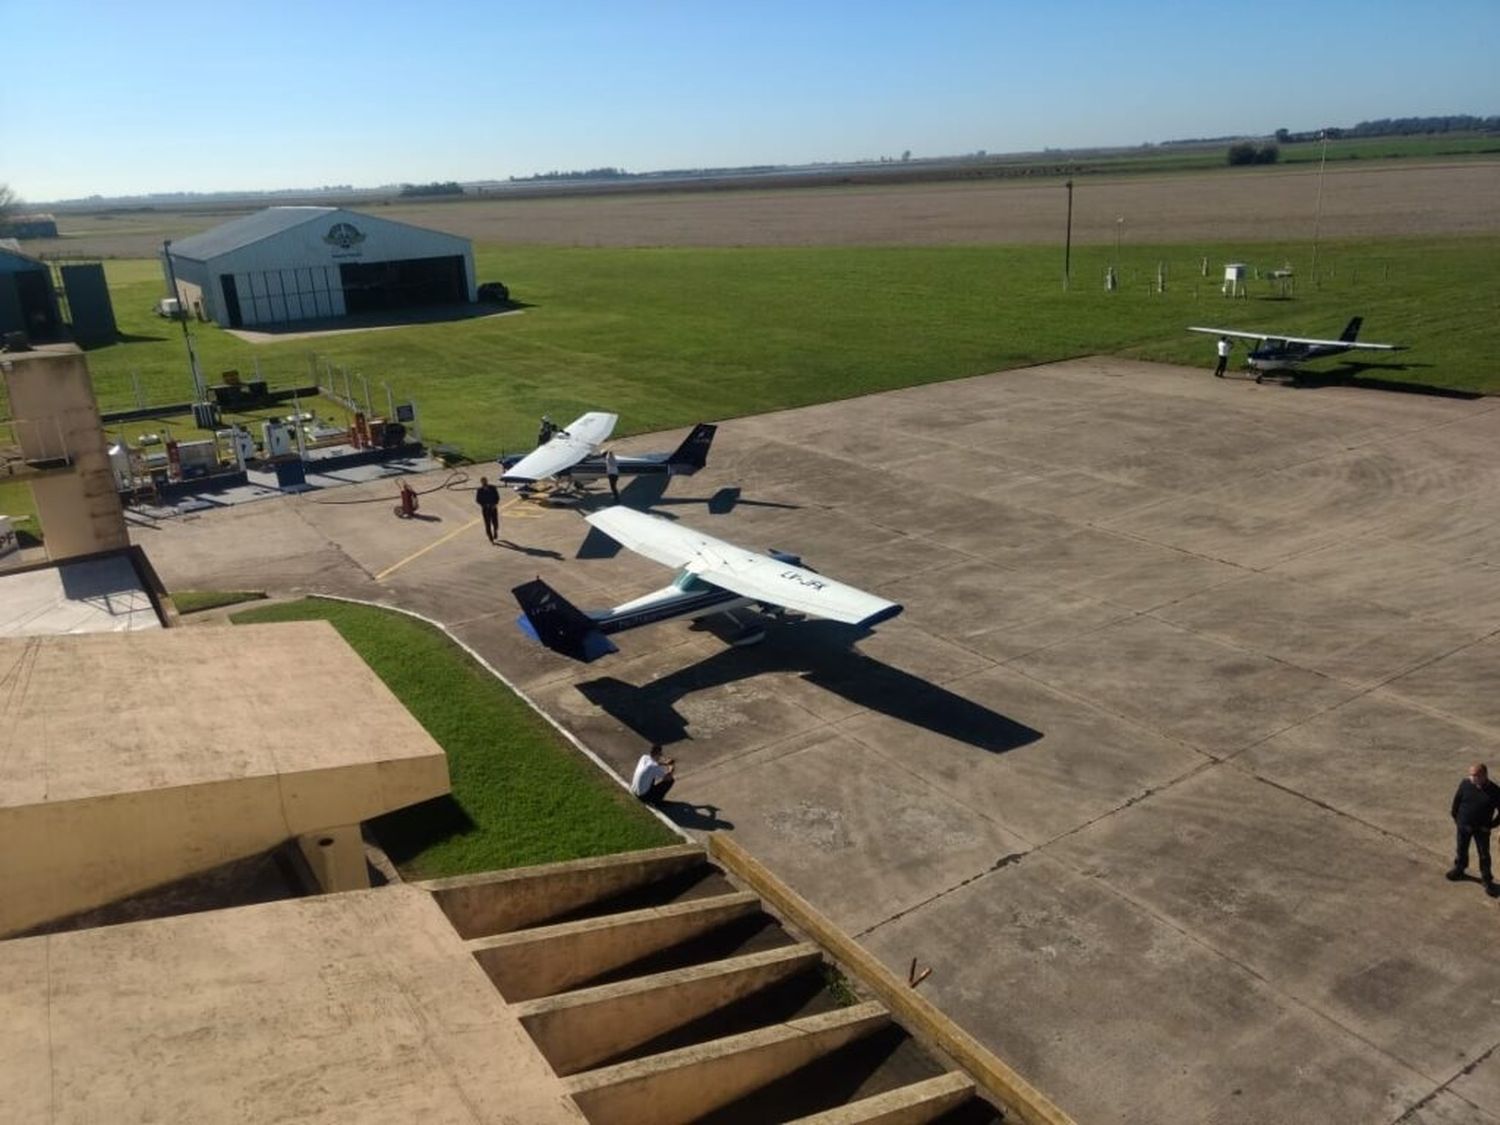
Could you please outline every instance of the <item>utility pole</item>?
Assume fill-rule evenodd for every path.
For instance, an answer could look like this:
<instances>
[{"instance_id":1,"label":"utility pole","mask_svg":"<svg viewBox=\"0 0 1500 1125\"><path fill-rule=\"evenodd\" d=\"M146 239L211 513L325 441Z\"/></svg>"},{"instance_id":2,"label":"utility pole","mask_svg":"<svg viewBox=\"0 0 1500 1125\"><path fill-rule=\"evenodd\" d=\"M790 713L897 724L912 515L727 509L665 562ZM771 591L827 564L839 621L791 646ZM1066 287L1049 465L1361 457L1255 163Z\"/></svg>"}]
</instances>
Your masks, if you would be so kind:
<instances>
[{"instance_id":1,"label":"utility pole","mask_svg":"<svg viewBox=\"0 0 1500 1125\"><path fill-rule=\"evenodd\" d=\"M1324 173L1326 165L1327 129L1319 131L1322 144L1313 237L1311 270L1314 287L1320 288L1317 271L1317 257L1321 211L1321 202L1323 194L1324 180Z\"/></svg>"},{"instance_id":2,"label":"utility pole","mask_svg":"<svg viewBox=\"0 0 1500 1125\"><path fill-rule=\"evenodd\" d=\"M1070 283L1071 226L1073 206L1073 181L1070 177L1064 184L1067 191L1067 215L1065 235L1065 247L1063 285L1064 292L1068 291Z\"/></svg>"}]
</instances>

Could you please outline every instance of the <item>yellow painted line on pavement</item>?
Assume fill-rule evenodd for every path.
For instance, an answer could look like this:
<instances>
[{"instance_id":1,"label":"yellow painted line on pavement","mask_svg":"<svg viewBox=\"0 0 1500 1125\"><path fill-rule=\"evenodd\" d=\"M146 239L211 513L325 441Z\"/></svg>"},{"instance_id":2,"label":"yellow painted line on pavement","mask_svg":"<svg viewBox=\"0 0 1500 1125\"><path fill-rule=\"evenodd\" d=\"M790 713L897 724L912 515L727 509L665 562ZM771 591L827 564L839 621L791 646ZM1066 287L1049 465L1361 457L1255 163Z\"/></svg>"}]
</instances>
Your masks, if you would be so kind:
<instances>
[{"instance_id":1,"label":"yellow painted line on pavement","mask_svg":"<svg viewBox=\"0 0 1500 1125\"><path fill-rule=\"evenodd\" d=\"M461 526L393 564L374 576L376 581L381 581L397 570L481 523L482 517L476 517ZM500 510L504 511L518 501L515 497L501 504Z\"/></svg>"},{"instance_id":2,"label":"yellow painted line on pavement","mask_svg":"<svg viewBox=\"0 0 1500 1125\"><path fill-rule=\"evenodd\" d=\"M375 575L375 581L381 581L397 570L477 525L481 522L481 517L476 517L470 521L402 559Z\"/></svg>"}]
</instances>

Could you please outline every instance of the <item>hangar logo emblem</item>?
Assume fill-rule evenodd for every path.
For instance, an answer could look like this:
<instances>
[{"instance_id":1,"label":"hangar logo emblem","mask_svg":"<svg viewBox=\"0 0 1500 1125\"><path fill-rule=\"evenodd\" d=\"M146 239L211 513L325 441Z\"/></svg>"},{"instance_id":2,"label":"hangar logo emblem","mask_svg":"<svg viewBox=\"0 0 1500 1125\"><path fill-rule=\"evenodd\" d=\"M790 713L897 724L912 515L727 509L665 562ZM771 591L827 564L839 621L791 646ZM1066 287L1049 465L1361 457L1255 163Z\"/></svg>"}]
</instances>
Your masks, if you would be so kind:
<instances>
[{"instance_id":1,"label":"hangar logo emblem","mask_svg":"<svg viewBox=\"0 0 1500 1125\"><path fill-rule=\"evenodd\" d=\"M364 241L366 236L350 223L346 222L340 222L333 225L324 237L323 241L346 251L351 249Z\"/></svg>"}]
</instances>

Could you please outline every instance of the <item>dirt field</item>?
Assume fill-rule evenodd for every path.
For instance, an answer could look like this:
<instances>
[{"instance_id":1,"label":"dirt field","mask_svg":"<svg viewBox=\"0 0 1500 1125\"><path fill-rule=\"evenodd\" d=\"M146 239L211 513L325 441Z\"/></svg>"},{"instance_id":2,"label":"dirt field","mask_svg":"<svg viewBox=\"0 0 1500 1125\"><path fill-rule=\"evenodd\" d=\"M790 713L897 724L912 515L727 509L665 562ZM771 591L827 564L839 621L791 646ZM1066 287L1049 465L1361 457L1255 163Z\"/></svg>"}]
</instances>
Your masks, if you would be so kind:
<instances>
[{"instance_id":1,"label":"dirt field","mask_svg":"<svg viewBox=\"0 0 1500 1125\"><path fill-rule=\"evenodd\" d=\"M1065 195L1059 180L739 191L379 205L370 209L384 216L469 237L479 243L526 243L574 246L635 246L1035 244L1060 241L1065 223ZM1076 244L1112 242L1119 230L1132 243L1183 243L1311 239L1317 206L1318 176L1315 168L1081 178L1074 192L1073 238ZM1500 160L1329 168L1325 177L1319 233L1322 238L1456 235L1500 232ZM58 216L63 239L27 242L26 250L47 256L153 257L164 238L180 238L225 221L234 211L160 212Z\"/></svg>"}]
</instances>

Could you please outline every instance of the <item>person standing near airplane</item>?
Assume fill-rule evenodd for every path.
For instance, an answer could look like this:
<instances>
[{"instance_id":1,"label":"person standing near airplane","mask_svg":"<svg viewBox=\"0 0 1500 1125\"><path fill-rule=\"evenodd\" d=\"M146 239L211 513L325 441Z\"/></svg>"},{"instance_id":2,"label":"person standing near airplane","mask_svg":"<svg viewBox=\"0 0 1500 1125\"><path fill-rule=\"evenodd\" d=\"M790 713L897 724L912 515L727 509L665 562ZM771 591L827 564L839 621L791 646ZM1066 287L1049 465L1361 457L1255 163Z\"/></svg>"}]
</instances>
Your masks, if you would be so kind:
<instances>
[{"instance_id":1,"label":"person standing near airplane","mask_svg":"<svg viewBox=\"0 0 1500 1125\"><path fill-rule=\"evenodd\" d=\"M618 487L619 464L612 447L611 448L605 451L604 465L607 478L614 502L619 504L620 498Z\"/></svg>"},{"instance_id":2,"label":"person standing near airplane","mask_svg":"<svg viewBox=\"0 0 1500 1125\"><path fill-rule=\"evenodd\" d=\"M1229 356L1233 345L1229 337L1221 335L1217 342L1217 363L1214 373L1215 377L1223 377L1225 373Z\"/></svg>"},{"instance_id":3,"label":"person standing near airplane","mask_svg":"<svg viewBox=\"0 0 1500 1125\"><path fill-rule=\"evenodd\" d=\"M481 477L480 485L476 491L476 502L480 507L487 537L492 544L498 540L499 524L499 508L500 498L498 489L489 483L487 477Z\"/></svg>"},{"instance_id":4,"label":"person standing near airplane","mask_svg":"<svg viewBox=\"0 0 1500 1125\"><path fill-rule=\"evenodd\" d=\"M1460 783L1451 803L1451 814L1456 826L1456 853L1453 867L1445 876L1451 881L1461 880L1467 867L1469 844L1472 839L1478 861L1481 880L1487 893L1492 897L1500 896L1492 877L1490 846L1490 831L1500 823L1500 786L1489 780L1485 763L1473 763Z\"/></svg>"},{"instance_id":5,"label":"person standing near airplane","mask_svg":"<svg viewBox=\"0 0 1500 1125\"><path fill-rule=\"evenodd\" d=\"M541 420L538 434L537 443L538 447L546 445L557 432L557 427L551 420L549 415L544 414Z\"/></svg>"}]
</instances>

